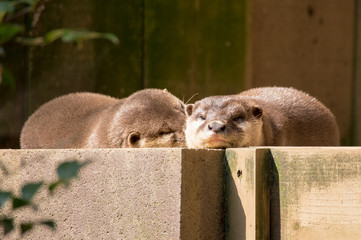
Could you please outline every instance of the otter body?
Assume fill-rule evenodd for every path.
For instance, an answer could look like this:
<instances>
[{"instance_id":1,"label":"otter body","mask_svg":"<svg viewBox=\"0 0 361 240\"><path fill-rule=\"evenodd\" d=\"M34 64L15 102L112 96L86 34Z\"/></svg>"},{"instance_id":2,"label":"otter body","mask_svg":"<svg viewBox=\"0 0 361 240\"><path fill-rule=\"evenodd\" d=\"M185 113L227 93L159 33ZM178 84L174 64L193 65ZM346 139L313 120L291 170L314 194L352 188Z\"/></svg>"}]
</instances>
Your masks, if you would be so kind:
<instances>
[{"instance_id":1,"label":"otter body","mask_svg":"<svg viewBox=\"0 0 361 240\"><path fill-rule=\"evenodd\" d=\"M118 99L99 94L91 93L76 93L63 96L54 99L43 105L29 117L22 130L20 140L21 148L111 148L134 147L181 147L185 145L184 132L186 115L185 116L183 103L177 98L165 90L153 89L147 89L136 92L125 99Z\"/></svg>"},{"instance_id":2,"label":"otter body","mask_svg":"<svg viewBox=\"0 0 361 240\"><path fill-rule=\"evenodd\" d=\"M339 136L338 127L334 116L329 109L316 99L301 91L292 88L272 87L266 87L264 88L257 88L242 92L236 95L222 96L215 96L206 98L186 106L187 120L187 125L185 134L188 147L195 148L223 148L257 146L339 146Z\"/></svg>"}]
</instances>

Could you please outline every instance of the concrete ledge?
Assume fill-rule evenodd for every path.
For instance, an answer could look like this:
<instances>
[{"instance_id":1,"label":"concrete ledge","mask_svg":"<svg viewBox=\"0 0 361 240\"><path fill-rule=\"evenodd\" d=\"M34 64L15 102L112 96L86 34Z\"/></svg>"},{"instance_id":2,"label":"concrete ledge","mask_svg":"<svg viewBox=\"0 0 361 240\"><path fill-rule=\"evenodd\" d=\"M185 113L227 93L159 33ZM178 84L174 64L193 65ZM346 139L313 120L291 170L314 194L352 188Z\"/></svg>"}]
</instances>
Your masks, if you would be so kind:
<instances>
[{"instance_id":1,"label":"concrete ledge","mask_svg":"<svg viewBox=\"0 0 361 240\"><path fill-rule=\"evenodd\" d=\"M361 148L348 148L344 147L330 148L304 147L279 148L253 148L218 150L203 150L168 148L158 149L29 150L0 150L0 163L11 173L6 177L4 171L0 170L1 190L13 189L19 190L26 181L55 180L55 168L61 161L77 159L81 161L92 160L81 172L79 179L73 182L69 189L58 189L52 198L44 191L39 193L34 201L39 203L39 210L35 213L31 208L15 212L16 220L53 218L58 226L57 231L53 232L45 227L38 227L24 237L27 239L218 239L361 239ZM10 210L10 202L1 210L3 214ZM12 233L7 239L18 239L20 234Z\"/></svg>"},{"instance_id":2,"label":"concrete ledge","mask_svg":"<svg viewBox=\"0 0 361 240\"><path fill-rule=\"evenodd\" d=\"M51 218L56 221L58 227L55 233L45 227L36 227L33 231L26 235L24 239L222 239L224 234L223 187L224 150L195 150L166 148L168 149L103 149L81 150L0 150L0 161L10 173L6 178L1 170L1 190L13 189L19 191L24 182L44 180L48 182L55 180L55 168L61 161L77 159L81 161L92 160L91 164L82 169L79 179L74 181L69 189L58 189L53 197L49 196L46 191L40 192L33 201L40 203L37 213L30 209L15 211L16 219L44 219ZM18 239L20 235L13 233L7 238L12 239ZM10 202L4 210L9 211Z\"/></svg>"}]
</instances>

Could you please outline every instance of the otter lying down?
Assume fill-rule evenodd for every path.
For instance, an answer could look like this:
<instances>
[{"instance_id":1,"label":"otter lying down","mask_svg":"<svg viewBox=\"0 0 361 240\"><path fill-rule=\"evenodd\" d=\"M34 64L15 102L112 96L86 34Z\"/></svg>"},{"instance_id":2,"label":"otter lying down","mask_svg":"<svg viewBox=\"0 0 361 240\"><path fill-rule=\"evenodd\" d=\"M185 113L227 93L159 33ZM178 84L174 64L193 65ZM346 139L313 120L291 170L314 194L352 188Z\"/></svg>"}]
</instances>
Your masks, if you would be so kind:
<instances>
[{"instance_id":1,"label":"otter lying down","mask_svg":"<svg viewBox=\"0 0 361 240\"><path fill-rule=\"evenodd\" d=\"M337 124L334 115L319 101L305 93L291 88L269 87L257 88L248 90L235 95L207 97L195 103L186 106L187 121L185 134L188 147L195 148L222 148L258 146L335 146L339 145L339 134Z\"/></svg>"},{"instance_id":2,"label":"otter lying down","mask_svg":"<svg viewBox=\"0 0 361 240\"><path fill-rule=\"evenodd\" d=\"M252 89L233 95L208 97L194 103L184 106L183 102L166 90L148 89L138 91L126 98L118 99L95 93L78 93L62 96L48 102L43 105L29 117L22 130L20 140L21 148L113 148L136 147L183 147L187 146L191 148L220 148L262 146L339 146L339 133L335 118L329 109L316 99L303 92L290 88L266 87Z\"/></svg>"},{"instance_id":3,"label":"otter lying down","mask_svg":"<svg viewBox=\"0 0 361 240\"><path fill-rule=\"evenodd\" d=\"M185 127L185 119L184 106L183 102L165 90L153 89L146 89L136 92L125 99L118 99L99 94L91 93L78 93L62 96L46 103L33 113L26 122L22 130L20 140L21 148L113 148L136 147L185 147L184 131Z\"/></svg>"}]
</instances>

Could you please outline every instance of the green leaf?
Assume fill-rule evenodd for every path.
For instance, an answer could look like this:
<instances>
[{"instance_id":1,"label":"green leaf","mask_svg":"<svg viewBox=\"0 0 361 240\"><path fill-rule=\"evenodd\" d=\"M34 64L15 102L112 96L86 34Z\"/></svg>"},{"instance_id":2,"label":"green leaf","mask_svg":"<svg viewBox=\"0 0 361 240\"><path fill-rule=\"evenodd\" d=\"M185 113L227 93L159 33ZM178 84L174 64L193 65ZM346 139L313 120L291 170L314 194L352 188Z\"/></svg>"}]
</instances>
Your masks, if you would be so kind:
<instances>
[{"instance_id":1,"label":"green leaf","mask_svg":"<svg viewBox=\"0 0 361 240\"><path fill-rule=\"evenodd\" d=\"M19 0L15 1L1 1L0 4L0 12L3 11L7 13L14 13L16 9L16 6L21 4L25 4L33 8L38 4L39 0Z\"/></svg>"},{"instance_id":2,"label":"green leaf","mask_svg":"<svg viewBox=\"0 0 361 240\"><path fill-rule=\"evenodd\" d=\"M3 18L4 20L5 15L9 14L10 15L14 13L17 8L17 5L25 4L28 6L24 7L23 5L19 7L19 12L24 11L24 8L26 8L30 10L30 11L34 11L40 1L41 0L26 0L8 1L4 1L2 0L0 3L0 23L1 25Z\"/></svg>"},{"instance_id":3,"label":"green leaf","mask_svg":"<svg viewBox=\"0 0 361 240\"><path fill-rule=\"evenodd\" d=\"M41 37L36 37L32 38L28 37L17 37L15 40L17 43L28 46L43 46L44 44L44 39Z\"/></svg>"},{"instance_id":4,"label":"green leaf","mask_svg":"<svg viewBox=\"0 0 361 240\"><path fill-rule=\"evenodd\" d=\"M15 90L16 88L16 83L15 79L13 75L8 69L4 67L0 64L0 84L4 84L2 85L10 87L11 90ZM0 168L4 170L4 166L2 165L0 165ZM6 170L5 174L7 172Z\"/></svg>"},{"instance_id":5,"label":"green leaf","mask_svg":"<svg viewBox=\"0 0 361 240\"><path fill-rule=\"evenodd\" d=\"M74 31L68 30L70 31L66 31L62 37L62 39L64 42L68 42L81 41L93 39L105 39L110 41L114 44L118 44L119 42L118 38L113 34L109 33L102 33L86 31Z\"/></svg>"},{"instance_id":6,"label":"green leaf","mask_svg":"<svg viewBox=\"0 0 361 240\"><path fill-rule=\"evenodd\" d=\"M81 41L83 40L90 39L94 39L98 37L97 33L91 32L84 30L75 31L71 30L66 30L68 31L65 31L62 37L62 41L67 42Z\"/></svg>"},{"instance_id":7,"label":"green leaf","mask_svg":"<svg viewBox=\"0 0 361 240\"><path fill-rule=\"evenodd\" d=\"M30 8L33 12L39 2L39 0L18 0L16 1L1 1L0 4L0 24L1 24L3 19L6 14L12 14L15 12L17 5L24 4L28 5L27 8ZM22 5L19 11L21 11L25 8Z\"/></svg>"},{"instance_id":8,"label":"green leaf","mask_svg":"<svg viewBox=\"0 0 361 240\"><path fill-rule=\"evenodd\" d=\"M37 183L32 183L25 185L22 189L22 199L26 201L30 202L33 197L39 189L44 183L45 182L39 182Z\"/></svg>"},{"instance_id":9,"label":"green leaf","mask_svg":"<svg viewBox=\"0 0 361 240\"><path fill-rule=\"evenodd\" d=\"M64 42L81 42L86 40L97 39L105 39L110 41L114 44L118 44L119 42L118 38L114 34L108 33L104 33L92 32L84 30L74 30L68 29L62 28L64 29L56 29L49 32L43 37L27 38L20 37L16 38L16 42L24 45L33 46L44 46L50 44L59 39L60 39Z\"/></svg>"},{"instance_id":10,"label":"green leaf","mask_svg":"<svg viewBox=\"0 0 361 240\"><path fill-rule=\"evenodd\" d=\"M23 199L18 198L14 197L16 198L13 198L13 203L12 201L13 207L12 205L13 210L14 210L21 207L26 206L30 204L29 202Z\"/></svg>"},{"instance_id":11,"label":"green leaf","mask_svg":"<svg viewBox=\"0 0 361 240\"><path fill-rule=\"evenodd\" d=\"M10 13L14 12L15 8L15 3L10 1L4 1L0 2L0 12Z\"/></svg>"},{"instance_id":12,"label":"green leaf","mask_svg":"<svg viewBox=\"0 0 361 240\"><path fill-rule=\"evenodd\" d=\"M13 2L7 1L3 1L1 2L0 3L0 24L1 24L3 19L6 14L13 13L15 9L15 3Z\"/></svg>"},{"instance_id":13,"label":"green leaf","mask_svg":"<svg viewBox=\"0 0 361 240\"><path fill-rule=\"evenodd\" d=\"M3 218L5 219L0 219L0 224L3 225L4 231L4 235L6 235L11 232L14 228L14 219L12 218Z\"/></svg>"},{"instance_id":14,"label":"green leaf","mask_svg":"<svg viewBox=\"0 0 361 240\"><path fill-rule=\"evenodd\" d=\"M60 38L65 34L63 33L67 30L65 29L57 29L53 30L47 33L44 38L44 44L48 44L51 43Z\"/></svg>"},{"instance_id":15,"label":"green leaf","mask_svg":"<svg viewBox=\"0 0 361 240\"><path fill-rule=\"evenodd\" d=\"M41 221L40 224L47 226L53 230L56 230L56 225L54 221L52 220L47 220L45 221Z\"/></svg>"},{"instance_id":16,"label":"green leaf","mask_svg":"<svg viewBox=\"0 0 361 240\"><path fill-rule=\"evenodd\" d=\"M0 27L0 44L2 44L12 39L21 32L24 30L23 26L16 24L1 24Z\"/></svg>"},{"instance_id":17,"label":"green leaf","mask_svg":"<svg viewBox=\"0 0 361 240\"><path fill-rule=\"evenodd\" d=\"M21 224L21 232L22 236L24 234L33 228L34 224L32 223L25 223Z\"/></svg>"},{"instance_id":18,"label":"green leaf","mask_svg":"<svg viewBox=\"0 0 361 240\"><path fill-rule=\"evenodd\" d=\"M115 45L119 44L119 40L118 37L115 37L117 36L111 33L102 33L101 36L103 38L110 41Z\"/></svg>"},{"instance_id":19,"label":"green leaf","mask_svg":"<svg viewBox=\"0 0 361 240\"><path fill-rule=\"evenodd\" d=\"M0 191L0 209L6 201L10 198L11 198L12 194L11 192L6 192Z\"/></svg>"},{"instance_id":20,"label":"green leaf","mask_svg":"<svg viewBox=\"0 0 361 240\"><path fill-rule=\"evenodd\" d=\"M118 44L119 43L119 39L113 34L109 33L103 33L95 32L84 30L77 30L62 28L64 29L56 29L49 32L45 35L44 40L44 44L48 44L60 38L63 42L76 42L93 39L97 39L102 38L110 41L114 44Z\"/></svg>"}]
</instances>

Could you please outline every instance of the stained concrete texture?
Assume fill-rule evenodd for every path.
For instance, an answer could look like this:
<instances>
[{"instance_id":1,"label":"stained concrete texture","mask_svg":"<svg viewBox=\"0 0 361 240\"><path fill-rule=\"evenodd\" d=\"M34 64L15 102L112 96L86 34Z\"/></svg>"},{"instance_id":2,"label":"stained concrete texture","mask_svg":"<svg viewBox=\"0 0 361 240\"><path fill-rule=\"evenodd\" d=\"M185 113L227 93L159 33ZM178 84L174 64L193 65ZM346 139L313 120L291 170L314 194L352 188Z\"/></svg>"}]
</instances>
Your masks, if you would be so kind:
<instances>
[{"instance_id":1,"label":"stained concrete texture","mask_svg":"<svg viewBox=\"0 0 361 240\"><path fill-rule=\"evenodd\" d=\"M348 240L357 240L361 239L361 160L360 162L361 151L360 147L345 147L341 148L270 148L270 154L272 157L277 174L273 179L271 199L271 212L279 214L272 216L271 227L273 231L271 239L299 240L304 239L315 240L319 239Z\"/></svg>"},{"instance_id":2,"label":"stained concrete texture","mask_svg":"<svg viewBox=\"0 0 361 240\"><path fill-rule=\"evenodd\" d=\"M31 231L23 236L23 239L220 239L224 238L223 183L224 150L197 150L174 148L158 149L104 149L80 150L0 150L0 186L1 190L11 190L20 195L21 187L28 182L44 181L48 183L56 180L56 167L63 161L76 159L82 162L92 160L80 171L79 178L73 181L69 188L61 187L51 196L44 186L32 201L39 207L37 211L29 207L12 212L16 223L38 220L53 219L58 226L54 232L45 226L37 226ZM0 216L10 212L11 205L9 200L1 210ZM19 230L6 236L7 239L18 239L20 235Z\"/></svg>"}]
</instances>

